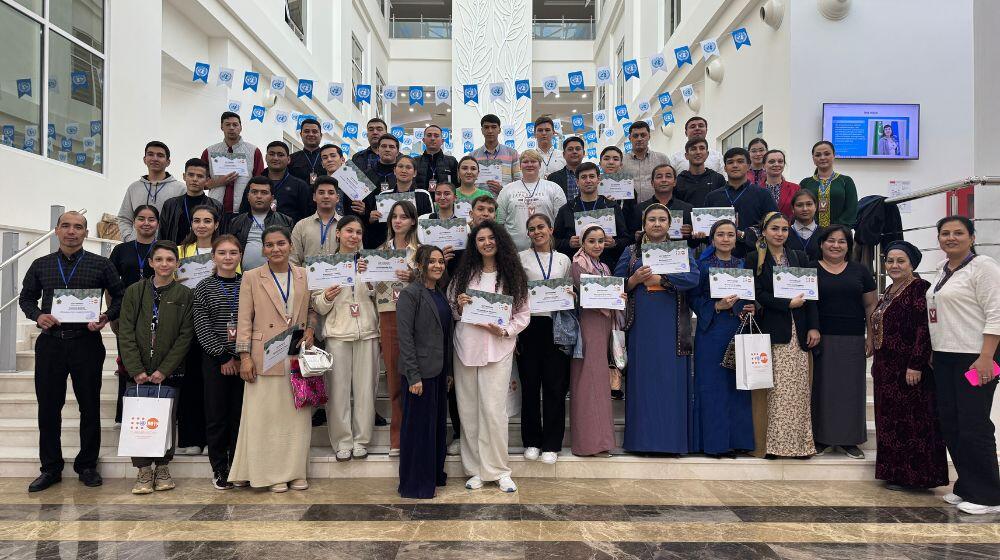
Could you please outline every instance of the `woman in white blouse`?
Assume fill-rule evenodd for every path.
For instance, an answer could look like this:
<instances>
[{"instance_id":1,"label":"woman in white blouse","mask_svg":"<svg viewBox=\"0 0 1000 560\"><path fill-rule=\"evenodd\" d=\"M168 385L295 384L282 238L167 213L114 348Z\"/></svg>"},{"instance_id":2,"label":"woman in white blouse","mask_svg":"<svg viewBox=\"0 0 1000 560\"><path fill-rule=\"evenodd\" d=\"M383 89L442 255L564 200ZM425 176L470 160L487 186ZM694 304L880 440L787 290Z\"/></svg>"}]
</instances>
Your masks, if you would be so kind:
<instances>
[{"instance_id":1,"label":"woman in white blouse","mask_svg":"<svg viewBox=\"0 0 1000 560\"><path fill-rule=\"evenodd\" d=\"M990 257L975 254L975 229L972 221L965 217L949 216L937 222L938 242L947 259L937 265L937 273L927 294L928 317L933 354L933 371L941 429L958 476L951 493L944 496L945 501L957 505L961 511L972 514L1000 513L1000 472L993 424L989 417L997 383L994 371L1000 332L1000 264Z\"/></svg>"}]
</instances>

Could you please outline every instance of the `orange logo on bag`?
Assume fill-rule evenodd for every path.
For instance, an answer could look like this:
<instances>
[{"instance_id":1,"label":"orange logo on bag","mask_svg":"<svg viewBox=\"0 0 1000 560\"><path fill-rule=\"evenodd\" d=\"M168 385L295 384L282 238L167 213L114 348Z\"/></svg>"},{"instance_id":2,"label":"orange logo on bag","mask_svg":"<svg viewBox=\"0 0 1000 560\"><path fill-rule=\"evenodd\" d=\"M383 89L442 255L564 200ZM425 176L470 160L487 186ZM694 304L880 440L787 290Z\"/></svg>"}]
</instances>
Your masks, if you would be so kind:
<instances>
[{"instance_id":1,"label":"orange logo on bag","mask_svg":"<svg viewBox=\"0 0 1000 560\"><path fill-rule=\"evenodd\" d=\"M158 425L158 421L159 422L157 418L148 418L146 421L146 426L149 430L153 430L157 429Z\"/></svg>"},{"instance_id":2,"label":"orange logo on bag","mask_svg":"<svg viewBox=\"0 0 1000 560\"><path fill-rule=\"evenodd\" d=\"M760 361L763 365L768 363L768 355L764 352L763 351L760 355Z\"/></svg>"}]
</instances>

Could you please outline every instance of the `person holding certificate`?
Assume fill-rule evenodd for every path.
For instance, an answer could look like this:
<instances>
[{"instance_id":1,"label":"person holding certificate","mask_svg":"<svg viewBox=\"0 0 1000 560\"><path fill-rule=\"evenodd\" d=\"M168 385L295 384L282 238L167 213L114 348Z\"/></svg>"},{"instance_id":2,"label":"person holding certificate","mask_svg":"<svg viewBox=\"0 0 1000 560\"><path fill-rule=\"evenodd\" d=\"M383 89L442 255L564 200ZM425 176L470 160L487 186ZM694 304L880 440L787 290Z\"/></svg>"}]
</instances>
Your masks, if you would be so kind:
<instances>
[{"instance_id":1,"label":"person holding certificate","mask_svg":"<svg viewBox=\"0 0 1000 560\"><path fill-rule=\"evenodd\" d=\"M694 355L694 395L692 415L692 451L701 451L710 456L735 458L737 453L751 450L755 447L750 392L737 390L734 380L734 370L720 365L729 344L738 331L746 313L753 313L753 301L734 294L713 297L712 275L727 271L746 273L744 259L732 255L736 244L737 228L732 220L720 220L714 224L709 237L711 244L699 259L700 279L698 287L691 292L692 306L698 316Z\"/></svg>"},{"instance_id":2,"label":"person holding certificate","mask_svg":"<svg viewBox=\"0 0 1000 560\"><path fill-rule=\"evenodd\" d=\"M399 452L399 441L403 415L402 404L402 383L397 366L399 354L397 333L396 304L400 293L415 277L415 268L414 255L419 244L417 238L417 209L409 201L400 201L393 204L389 213L389 223L392 229L392 236L378 248L382 250L406 250L407 269L396 271L397 280L390 282L378 282L375 286L375 297L379 318L378 325L381 341L381 351L386 373L387 384L391 406L390 431L390 456L397 456Z\"/></svg>"},{"instance_id":3,"label":"person holding certificate","mask_svg":"<svg viewBox=\"0 0 1000 560\"><path fill-rule=\"evenodd\" d=\"M704 206L710 208L733 208L736 214L738 229L738 243L734 254L741 257L754 249L756 241L756 234L750 227L760 222L767 213L778 210L778 206L768 191L751 183L747 178L750 156L746 148L736 147L726 151L724 158L727 183L723 187L711 192L705 197Z\"/></svg>"},{"instance_id":4,"label":"person holding certificate","mask_svg":"<svg viewBox=\"0 0 1000 560\"><path fill-rule=\"evenodd\" d=\"M811 390L810 386L811 370L809 351L820 343L819 320L816 301L808 300L801 294L791 299L774 297L774 268L779 266L808 267L808 257L803 253L785 248L789 227L787 219L778 211L767 213L760 225L761 235L757 242L756 251L746 255L746 267L754 271L757 309L757 322L763 332L771 336L773 360L773 388L751 391L754 426L754 456L808 457L817 453L812 431Z\"/></svg>"},{"instance_id":5,"label":"person holding certificate","mask_svg":"<svg viewBox=\"0 0 1000 560\"><path fill-rule=\"evenodd\" d=\"M537 460L541 454L542 463L555 464L562 447L565 430L565 404L569 381L569 356L554 344L552 311L532 311L529 324L519 338L518 370L522 389L521 432L525 459ZM571 264L569 257L554 250L551 221L545 214L533 214L528 220L526 227L533 248L519 252L519 257L530 286L532 282L562 280L566 285L552 290L569 290L569 304L575 305L570 274Z\"/></svg>"},{"instance_id":6,"label":"person holding certificate","mask_svg":"<svg viewBox=\"0 0 1000 560\"><path fill-rule=\"evenodd\" d=\"M448 297L456 323L454 338L454 377L462 430L461 451L463 467L469 478L466 483L468 490L481 488L484 482L497 481L502 492L515 492L517 488L508 465L508 419L506 407L517 335L528 326L530 317L526 276L510 235L495 222L485 221L472 229L468 241L468 247L448 288ZM471 290L504 295L511 300L510 319L504 326L496 323L474 324L460 321L465 307L472 303Z\"/></svg>"},{"instance_id":7,"label":"person holding certificate","mask_svg":"<svg viewBox=\"0 0 1000 560\"><path fill-rule=\"evenodd\" d=\"M42 474L29 484L29 492L42 491L61 481L64 464L61 447L62 409L66 400L66 377L70 376L80 411L80 450L72 466L87 487L101 486L102 479L96 468L101 443L100 410L101 374L106 351L99 331L110 321L118 318L124 289L120 278L109 259L82 250L87 234L87 220L82 214L70 210L58 218L55 234L59 241L59 250L34 260L25 273L19 298L19 305L24 314L42 330L35 343L35 392L38 404L39 452ZM111 294L106 313L100 313L101 291Z\"/></svg>"},{"instance_id":8,"label":"person holding certificate","mask_svg":"<svg viewBox=\"0 0 1000 560\"><path fill-rule=\"evenodd\" d=\"M134 283L126 289L119 326L119 347L124 367L130 378L130 385L134 386L149 383L177 388L185 374L185 357L194 335L192 291L175 280L178 258L177 247L172 241L160 241L153 244L149 258L155 274L149 279ZM162 457L131 457L132 465L139 469L137 479L132 494L145 494L173 489L175 485L167 468L174 455L174 443L172 432L169 448ZM174 419L161 419L172 423ZM171 411L176 415L176 406Z\"/></svg>"},{"instance_id":9,"label":"person holding certificate","mask_svg":"<svg viewBox=\"0 0 1000 560\"><path fill-rule=\"evenodd\" d=\"M626 175L623 162L625 158L623 152L616 146L607 146L600 153L600 167L602 174L607 175L621 176ZM637 211L637 195L633 194L632 198L617 201L610 197L606 197L611 201L616 203L626 217L635 215ZM630 239L634 239L636 232L631 230L631 226L635 226L641 230L641 224L625 223L629 229ZM618 257L609 263L609 268L615 266Z\"/></svg>"},{"instance_id":10,"label":"person holding certificate","mask_svg":"<svg viewBox=\"0 0 1000 560\"><path fill-rule=\"evenodd\" d=\"M572 428L572 454L580 456L610 457L610 452L615 446L612 404L610 396L608 349L613 323L612 317L613 311L608 309L591 309L581 308L579 312L580 331L579 335L583 342L583 358L572 358L570 369L570 420ZM581 275L611 276L609 267L600 261L606 244L604 231L600 225L591 225L586 227L581 236L581 247L573 257L571 271L575 285L579 291Z\"/></svg>"},{"instance_id":11,"label":"person holding certificate","mask_svg":"<svg viewBox=\"0 0 1000 560\"><path fill-rule=\"evenodd\" d=\"M571 256L581 248L580 227L580 220L596 221L600 223L602 219L608 220L606 224L615 234L605 236L606 247L601 256L601 260L610 268L615 265L624 248L633 241L627 230L624 215L617 203L597 193L600 182L600 168L592 162L583 162L576 169L579 196L561 207L554 220L555 228L553 233L557 250L567 256ZM599 217L594 211L605 210L604 217Z\"/></svg>"},{"instance_id":12,"label":"person holding certificate","mask_svg":"<svg viewBox=\"0 0 1000 560\"><path fill-rule=\"evenodd\" d=\"M433 499L437 487L446 485L447 477L444 468L447 446L446 416L448 408L447 388L453 384L452 341L453 320L451 310L442 287L445 270L445 259L442 249L424 244L417 251L418 280L411 283L400 294L396 313L400 351L399 366L405 388L403 393L404 415L402 424L398 492L403 498Z\"/></svg>"},{"instance_id":13,"label":"person holding certificate","mask_svg":"<svg viewBox=\"0 0 1000 560\"><path fill-rule=\"evenodd\" d=\"M643 259L644 245L669 241L671 214L666 206L654 203L646 207L642 217L643 233L641 240L623 253L615 269L615 276L625 277L631 327L628 331L628 379L625 398L626 410L624 448L630 452L683 454L689 452L689 401L694 389L690 382L690 357L692 353L692 316L686 292L698 286L699 277L698 266L687 251L688 272L657 274Z\"/></svg>"},{"instance_id":14,"label":"person holding certificate","mask_svg":"<svg viewBox=\"0 0 1000 560\"><path fill-rule=\"evenodd\" d=\"M329 397L326 408L328 434L337 461L366 458L372 437L375 415L375 384L378 372L379 315L375 307L374 290L362 279L367 263L356 256L361 248L363 236L363 224L359 217L352 215L341 218L336 227L338 253L355 257L357 264L354 268L354 282L349 286L337 284L312 293L312 307L318 314L327 351L332 355L334 367L324 375Z\"/></svg>"},{"instance_id":15,"label":"person holding certificate","mask_svg":"<svg viewBox=\"0 0 1000 560\"><path fill-rule=\"evenodd\" d=\"M262 235L266 265L246 272L240 286L236 342L235 350L240 354L240 376L246 383L239 432L233 461L228 480L239 486L266 487L277 493L308 489L307 475L308 457L311 438L311 407L296 408L290 381L290 359L265 360L265 346L296 338L290 331L304 331L298 347L312 346L314 329L307 325L310 300L305 269L289 264L288 258L292 248L290 231L280 226L273 226L265 229ZM288 352L297 352L290 342Z\"/></svg>"},{"instance_id":16,"label":"person holding certificate","mask_svg":"<svg viewBox=\"0 0 1000 560\"><path fill-rule=\"evenodd\" d=\"M433 211L432 197L428 191L422 188L415 188L414 180L415 174L415 164L412 156L399 156L394 168L395 185L386 193L413 193L417 215L427 214ZM368 217L368 228L369 234L366 238L366 248L377 247L386 241L387 235L387 224L389 220L389 214L379 209L377 191L373 195L366 199L366 213Z\"/></svg>"},{"instance_id":17,"label":"person holding certificate","mask_svg":"<svg viewBox=\"0 0 1000 560\"><path fill-rule=\"evenodd\" d=\"M865 411L867 358L866 353L866 341L867 319L874 310L877 301L875 281L868 269L860 263L847 260L853 247L853 236L846 226L834 225L823 229L817 236L822 255L817 268L817 282L820 298L816 303L819 316L819 328L822 338L814 354L814 368L812 394L813 432L819 454L824 454L838 448L851 458L864 459L864 453L858 446L867 440L867 428Z\"/></svg>"}]
</instances>

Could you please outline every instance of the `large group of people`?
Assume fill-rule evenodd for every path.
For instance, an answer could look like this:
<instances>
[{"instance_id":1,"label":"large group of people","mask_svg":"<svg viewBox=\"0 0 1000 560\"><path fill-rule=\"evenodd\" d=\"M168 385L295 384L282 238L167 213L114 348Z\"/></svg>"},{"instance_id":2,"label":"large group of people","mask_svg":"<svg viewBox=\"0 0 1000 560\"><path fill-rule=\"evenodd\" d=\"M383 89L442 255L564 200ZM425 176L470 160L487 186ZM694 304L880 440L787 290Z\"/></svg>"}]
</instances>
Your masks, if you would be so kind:
<instances>
[{"instance_id":1,"label":"large group of people","mask_svg":"<svg viewBox=\"0 0 1000 560\"><path fill-rule=\"evenodd\" d=\"M612 401L614 385L624 373L624 451L653 456L807 458L833 452L864 458L867 357L872 357L878 444L875 475L893 489L930 488L948 484L947 448L959 477L946 499L970 514L1000 511L1000 476L989 410L997 383L992 369L1000 334L1000 264L975 252L974 222L954 215L938 222L938 238L945 255L931 283L917 275L922 252L903 240L883 248L890 285L879 298L871 271L851 258L858 196L853 179L834 170L835 146L823 140L812 147L815 173L796 184L785 179L785 153L759 138L721 154L711 149L705 118L688 119L684 152L668 156L649 149L650 125L640 120L630 127L631 152L607 146L596 163L583 160L585 142L574 135L553 146L553 120L543 116L534 123L539 148L518 152L498 142L501 120L489 114L480 121L485 144L459 160L443 152L442 129L427 126L422 156L406 156L382 119L367 122L368 147L347 160L339 145L323 144L319 122L301 121L301 151L275 140L262 152L243 139L239 114L221 115L222 141L185 162L180 179L169 174L170 149L158 140L145 146L147 174L128 187L118 216L122 240L108 259L82 250L87 219L72 211L59 218L59 250L34 262L24 278L20 307L43 330L35 349L42 473L28 489L40 491L61 480L60 418L69 374L81 409L81 449L73 465L85 485L99 486L100 377L105 351L99 332L110 321L118 335L120 395L149 384L167 386L176 401L177 453L208 453L216 489L249 486L279 492L306 490L311 427L324 421L336 461L364 460L373 444L378 380L383 363L388 391L389 455L399 460L399 494L428 499L446 482L445 455L460 454L469 490L494 482L504 493L517 491L509 462L509 392L521 390L520 425L524 459L556 463L565 444L567 396L573 455L608 456L617 449ZM740 391L726 355L749 322L770 336L773 388ZM62 290L101 289L107 310L87 323L62 323L51 313L54 294ZM316 344L329 352L333 365L323 376L326 420L315 418L308 390L295 354ZM133 492L143 494L174 488L168 467L175 445L161 457L132 458L139 471ZM418 233L422 220L457 218L467 220L465 247L424 245ZM581 283L593 277L618 277L626 309L582 307ZM324 289L309 289L305 265L316 256L353 264L351 277ZM817 276L818 298L777 293L774 272L780 267L812 268ZM678 240L688 253L685 272L654 274L643 247ZM554 280L570 292L575 308L561 311L533 309L529 282ZM753 279L755 299L712 293L712 269L746 269ZM367 250L391 251L406 261L390 280L365 281ZM484 324L462 319L475 297L502 301L509 318ZM368 177L372 193L357 201L348 197L335 176L345 166ZM632 179L632 198L600 194L603 177ZM731 208L707 228L692 226L697 208ZM189 262L210 263L212 273L192 286L181 269ZM287 358L274 359L271 343L291 332ZM394 202L385 215L380 193L413 193ZM603 210L613 223L583 222L587 212ZM246 173L229 171L241 161Z\"/></svg>"}]
</instances>

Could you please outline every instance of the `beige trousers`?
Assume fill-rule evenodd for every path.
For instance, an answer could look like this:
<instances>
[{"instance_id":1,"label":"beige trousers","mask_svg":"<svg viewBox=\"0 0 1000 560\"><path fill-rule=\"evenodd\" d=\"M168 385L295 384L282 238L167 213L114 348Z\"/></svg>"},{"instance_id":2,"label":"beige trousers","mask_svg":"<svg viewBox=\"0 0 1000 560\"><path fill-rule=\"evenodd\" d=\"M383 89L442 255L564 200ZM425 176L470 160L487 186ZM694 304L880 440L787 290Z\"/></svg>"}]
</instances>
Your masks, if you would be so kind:
<instances>
[{"instance_id":1,"label":"beige trousers","mask_svg":"<svg viewBox=\"0 0 1000 560\"><path fill-rule=\"evenodd\" d=\"M334 450L349 450L356 446L367 447L372 439L375 413L375 384L378 360L378 339L346 341L327 338L325 342L327 351L332 355L333 368L325 374L328 398L326 409L329 440Z\"/></svg>"},{"instance_id":2,"label":"beige trousers","mask_svg":"<svg viewBox=\"0 0 1000 560\"><path fill-rule=\"evenodd\" d=\"M456 355L454 361L454 380L462 433L461 442L461 454L464 470L468 476L478 475L484 481L495 481L511 473L508 463L508 420L506 403L511 377L513 357L513 351L502 360L479 367L466 367Z\"/></svg>"}]
</instances>

